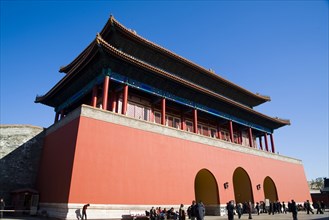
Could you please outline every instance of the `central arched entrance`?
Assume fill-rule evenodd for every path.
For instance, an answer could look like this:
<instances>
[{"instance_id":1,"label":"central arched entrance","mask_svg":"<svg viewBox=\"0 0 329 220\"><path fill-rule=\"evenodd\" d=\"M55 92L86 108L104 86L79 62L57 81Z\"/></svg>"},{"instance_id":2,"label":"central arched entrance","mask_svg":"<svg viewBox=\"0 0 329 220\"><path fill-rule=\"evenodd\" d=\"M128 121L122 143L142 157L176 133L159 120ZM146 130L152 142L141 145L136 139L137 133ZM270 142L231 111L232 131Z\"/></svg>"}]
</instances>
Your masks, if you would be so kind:
<instances>
[{"instance_id":1,"label":"central arched entrance","mask_svg":"<svg viewBox=\"0 0 329 220\"><path fill-rule=\"evenodd\" d=\"M233 182L235 198L236 203L242 203L251 201L253 204L253 195L251 183L249 176L245 170L243 168L239 167L234 171L233 176Z\"/></svg>"},{"instance_id":2,"label":"central arched entrance","mask_svg":"<svg viewBox=\"0 0 329 220\"><path fill-rule=\"evenodd\" d=\"M210 171L206 169L201 169L197 174L195 178L195 182L194 186L195 190L195 198L196 202L202 201L206 208L206 215L219 215L219 194L217 182L214 176Z\"/></svg>"},{"instance_id":3,"label":"central arched entrance","mask_svg":"<svg viewBox=\"0 0 329 220\"><path fill-rule=\"evenodd\" d=\"M267 176L264 180L263 186L265 199L269 199L270 202L273 202L278 201L278 197L276 187L274 182L271 178Z\"/></svg>"}]
</instances>

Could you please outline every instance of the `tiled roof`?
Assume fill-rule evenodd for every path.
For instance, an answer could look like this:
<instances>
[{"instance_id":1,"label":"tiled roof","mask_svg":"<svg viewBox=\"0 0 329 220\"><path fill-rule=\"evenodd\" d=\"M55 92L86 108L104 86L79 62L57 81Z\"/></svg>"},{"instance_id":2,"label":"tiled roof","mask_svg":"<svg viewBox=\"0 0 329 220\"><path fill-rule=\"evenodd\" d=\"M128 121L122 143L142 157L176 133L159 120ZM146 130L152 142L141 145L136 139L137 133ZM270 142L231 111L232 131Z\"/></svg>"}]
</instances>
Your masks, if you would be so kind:
<instances>
[{"instance_id":1,"label":"tiled roof","mask_svg":"<svg viewBox=\"0 0 329 220\"><path fill-rule=\"evenodd\" d=\"M150 71L155 72L173 80L191 88L198 90L200 92L204 93L213 97L220 100L245 110L253 114L256 114L263 118L282 124L286 125L290 125L290 121L277 118L273 118L266 115L260 113L239 103L218 94L206 89L201 87L181 78L161 69L160 69L134 57L119 50L102 39L101 35L97 35L96 40L99 45L105 48L107 52L119 57L124 60L140 67L142 67Z\"/></svg>"},{"instance_id":2,"label":"tiled roof","mask_svg":"<svg viewBox=\"0 0 329 220\"><path fill-rule=\"evenodd\" d=\"M126 28L118 22L117 22L112 15L100 34L97 34L96 39L92 41L86 49L74 60L68 65L60 69L61 72L67 73L65 77L56 84L48 93L43 96L37 97L35 102L48 103L50 99L76 76L84 66L86 66L99 51L98 48L100 47L104 48L107 52L124 61L158 74L182 84L187 87L191 88L229 104L255 115L259 116L259 117L281 125L281 126L290 125L290 121L278 118L277 117L273 118L258 112L249 107L201 86L180 77L167 71L135 57L118 49L106 41L101 37L108 32L113 24L128 35L145 44L174 58L180 62L182 62L196 69L200 72L211 75L215 78L224 82L238 90L246 92L249 95L258 97L266 100L270 100L269 97L265 97L261 95L252 93L226 80L212 72L207 70L200 66L168 50L145 39L134 32Z\"/></svg>"},{"instance_id":3,"label":"tiled roof","mask_svg":"<svg viewBox=\"0 0 329 220\"><path fill-rule=\"evenodd\" d=\"M219 80L225 83L230 86L232 86L251 95L259 98L264 100L265 101L270 101L270 97L269 96L265 96L258 93L253 93L227 80L221 77L212 71L205 68L181 56L180 56L173 52L159 45L144 38L136 33L136 32L129 29L124 26L120 23L111 15L109 20L112 25L114 25L121 30L131 37L165 54L166 54L171 57L192 67L203 73L210 75L218 80ZM101 33L101 35L106 32L109 27L107 24L103 29Z\"/></svg>"}]
</instances>

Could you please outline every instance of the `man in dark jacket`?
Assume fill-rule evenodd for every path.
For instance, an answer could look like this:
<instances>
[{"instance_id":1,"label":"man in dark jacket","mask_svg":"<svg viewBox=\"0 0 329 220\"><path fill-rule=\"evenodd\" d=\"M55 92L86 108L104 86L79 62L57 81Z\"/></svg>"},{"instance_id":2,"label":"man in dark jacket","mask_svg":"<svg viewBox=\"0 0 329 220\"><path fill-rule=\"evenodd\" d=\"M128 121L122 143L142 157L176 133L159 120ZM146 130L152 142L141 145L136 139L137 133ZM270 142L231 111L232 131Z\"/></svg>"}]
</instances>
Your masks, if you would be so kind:
<instances>
[{"instance_id":1,"label":"man in dark jacket","mask_svg":"<svg viewBox=\"0 0 329 220\"><path fill-rule=\"evenodd\" d=\"M196 211L197 205L196 207L196 203L193 199L192 203L188 208L187 212L189 219L194 220L196 220Z\"/></svg>"},{"instance_id":2,"label":"man in dark jacket","mask_svg":"<svg viewBox=\"0 0 329 220\"><path fill-rule=\"evenodd\" d=\"M205 208L202 202L203 201L199 201L199 202L196 207L196 214L197 220L203 220L205 215Z\"/></svg>"},{"instance_id":3,"label":"man in dark jacket","mask_svg":"<svg viewBox=\"0 0 329 220\"><path fill-rule=\"evenodd\" d=\"M229 201L227 204L226 208L228 212L228 220L234 220L234 208L233 201Z\"/></svg>"},{"instance_id":4,"label":"man in dark jacket","mask_svg":"<svg viewBox=\"0 0 329 220\"><path fill-rule=\"evenodd\" d=\"M310 211L313 215L314 214L313 209L312 211L311 205L308 199L305 204L306 204L306 208L307 214L310 214Z\"/></svg>"},{"instance_id":5,"label":"man in dark jacket","mask_svg":"<svg viewBox=\"0 0 329 220\"><path fill-rule=\"evenodd\" d=\"M297 207L297 206L294 200L291 200L291 206L290 204L291 208L291 209L293 220L298 220L297 217L298 212Z\"/></svg>"}]
</instances>

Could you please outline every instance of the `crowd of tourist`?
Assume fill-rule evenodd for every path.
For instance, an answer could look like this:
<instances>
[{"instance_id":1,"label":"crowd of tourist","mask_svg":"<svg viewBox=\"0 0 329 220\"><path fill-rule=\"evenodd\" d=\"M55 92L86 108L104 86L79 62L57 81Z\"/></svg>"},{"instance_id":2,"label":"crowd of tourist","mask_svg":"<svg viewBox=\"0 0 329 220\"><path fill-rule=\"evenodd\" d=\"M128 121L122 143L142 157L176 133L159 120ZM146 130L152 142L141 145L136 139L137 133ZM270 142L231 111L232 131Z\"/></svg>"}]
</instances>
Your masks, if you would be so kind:
<instances>
[{"instance_id":1,"label":"crowd of tourist","mask_svg":"<svg viewBox=\"0 0 329 220\"><path fill-rule=\"evenodd\" d=\"M149 216L150 220L185 220L187 215L189 219L194 220L203 220L205 215L205 207L201 201L198 203L192 200L192 204L188 207L187 212L187 214L185 210L183 204L181 204L179 210L175 211L173 207L168 210L166 208L156 207L157 208L152 207L150 211L146 213Z\"/></svg>"},{"instance_id":2,"label":"crowd of tourist","mask_svg":"<svg viewBox=\"0 0 329 220\"><path fill-rule=\"evenodd\" d=\"M314 214L314 209L317 210L316 214L324 214L325 208L325 203L319 201L315 203L311 204L308 199L304 204L298 204L293 200L286 202L288 203L278 201L274 202L266 201L268 202L261 201L254 204L251 201L247 202L234 204L234 200L228 202L226 206L227 214L229 220L233 220L235 215L240 219L243 214L249 214L249 219L253 219L252 218L251 214L258 214L256 215L265 214L272 215L279 214L284 213L282 214L292 213L293 220L297 220L298 211L304 211L308 214ZM161 207L152 208L147 214L151 220L185 220L187 216L190 220L203 220L205 215L205 207L201 201L197 203L193 200L192 203L187 209L185 213L184 204L181 204L179 210L175 211L173 207L168 210L166 208L162 209Z\"/></svg>"},{"instance_id":3,"label":"crowd of tourist","mask_svg":"<svg viewBox=\"0 0 329 220\"><path fill-rule=\"evenodd\" d=\"M314 209L317 210L316 214L324 214L325 209L325 205L323 201L318 201L312 205L310 204L309 200L305 201L303 205L301 204L296 204L295 200L288 201L288 203L276 201L277 202L268 202L267 205L264 201L256 202L256 204L252 204L251 202L239 203L234 205L234 200L228 202L226 208L228 215L228 220L233 220L236 214L240 220L242 215L246 213L249 214L249 219L252 219L251 214L252 213L259 215L262 213L266 213L270 215L278 214L283 213L287 214L287 212L292 213L293 220L297 220L298 211L306 211L308 215L310 213L314 214Z\"/></svg>"}]
</instances>

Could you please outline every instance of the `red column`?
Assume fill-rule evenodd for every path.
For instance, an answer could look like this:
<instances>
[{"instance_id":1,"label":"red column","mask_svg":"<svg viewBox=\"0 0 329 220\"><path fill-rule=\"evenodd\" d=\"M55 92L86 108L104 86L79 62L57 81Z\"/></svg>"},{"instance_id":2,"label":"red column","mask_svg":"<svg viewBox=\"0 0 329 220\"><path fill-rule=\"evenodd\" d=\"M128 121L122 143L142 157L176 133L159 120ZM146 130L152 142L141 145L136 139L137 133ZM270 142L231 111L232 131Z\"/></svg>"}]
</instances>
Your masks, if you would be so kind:
<instances>
[{"instance_id":1,"label":"red column","mask_svg":"<svg viewBox=\"0 0 329 220\"><path fill-rule=\"evenodd\" d=\"M111 95L112 99L112 112L116 112L117 104L117 98L116 93L114 90Z\"/></svg>"},{"instance_id":2,"label":"red column","mask_svg":"<svg viewBox=\"0 0 329 220\"><path fill-rule=\"evenodd\" d=\"M230 138L231 142L234 142L233 125L233 123L230 119L229 124L229 128Z\"/></svg>"},{"instance_id":3,"label":"red column","mask_svg":"<svg viewBox=\"0 0 329 220\"><path fill-rule=\"evenodd\" d=\"M218 138L218 139L222 139L221 130L219 123L217 126Z\"/></svg>"},{"instance_id":4,"label":"red column","mask_svg":"<svg viewBox=\"0 0 329 220\"><path fill-rule=\"evenodd\" d=\"M250 127L248 128L249 140L249 146L252 147L253 147L253 139L252 128Z\"/></svg>"},{"instance_id":5,"label":"red column","mask_svg":"<svg viewBox=\"0 0 329 220\"><path fill-rule=\"evenodd\" d=\"M107 110L108 97L109 81L109 76L105 76L103 86L103 94L102 109Z\"/></svg>"},{"instance_id":6,"label":"red column","mask_svg":"<svg viewBox=\"0 0 329 220\"><path fill-rule=\"evenodd\" d=\"M193 114L194 128L194 133L198 133L198 129L197 116L197 109L193 109Z\"/></svg>"},{"instance_id":7,"label":"red column","mask_svg":"<svg viewBox=\"0 0 329 220\"><path fill-rule=\"evenodd\" d=\"M54 123L58 122L59 118L59 113L57 112L56 111Z\"/></svg>"},{"instance_id":8,"label":"red column","mask_svg":"<svg viewBox=\"0 0 329 220\"><path fill-rule=\"evenodd\" d=\"M273 134L271 132L270 137L271 145L272 149L272 153L275 153L275 149L274 142Z\"/></svg>"},{"instance_id":9,"label":"red column","mask_svg":"<svg viewBox=\"0 0 329 220\"><path fill-rule=\"evenodd\" d=\"M260 149L263 150L262 141L262 135L261 137L260 135L259 140Z\"/></svg>"},{"instance_id":10,"label":"red column","mask_svg":"<svg viewBox=\"0 0 329 220\"><path fill-rule=\"evenodd\" d=\"M161 113L161 124L164 125L165 125L166 121L166 99L164 98L162 98L161 103L162 108Z\"/></svg>"},{"instance_id":11,"label":"red column","mask_svg":"<svg viewBox=\"0 0 329 220\"><path fill-rule=\"evenodd\" d=\"M122 114L125 115L126 115L127 110L128 96L128 85L124 85L123 93L123 97L122 110Z\"/></svg>"},{"instance_id":12,"label":"red column","mask_svg":"<svg viewBox=\"0 0 329 220\"><path fill-rule=\"evenodd\" d=\"M181 114L181 130L186 130L186 126L184 114L182 112Z\"/></svg>"},{"instance_id":13,"label":"red column","mask_svg":"<svg viewBox=\"0 0 329 220\"><path fill-rule=\"evenodd\" d=\"M64 117L64 110L65 109L61 110L60 117L60 119L63 119Z\"/></svg>"},{"instance_id":14,"label":"red column","mask_svg":"<svg viewBox=\"0 0 329 220\"><path fill-rule=\"evenodd\" d=\"M267 134L268 133L264 133L265 147L266 151L270 151L268 149L268 147Z\"/></svg>"},{"instance_id":15,"label":"red column","mask_svg":"<svg viewBox=\"0 0 329 220\"><path fill-rule=\"evenodd\" d=\"M155 122L154 113L154 109L153 105L151 105L150 118L150 122Z\"/></svg>"},{"instance_id":16,"label":"red column","mask_svg":"<svg viewBox=\"0 0 329 220\"><path fill-rule=\"evenodd\" d=\"M93 87L92 94L92 98L91 105L92 107L96 107L97 101L97 97L98 93L97 95L98 89L98 85L96 85Z\"/></svg>"}]
</instances>

